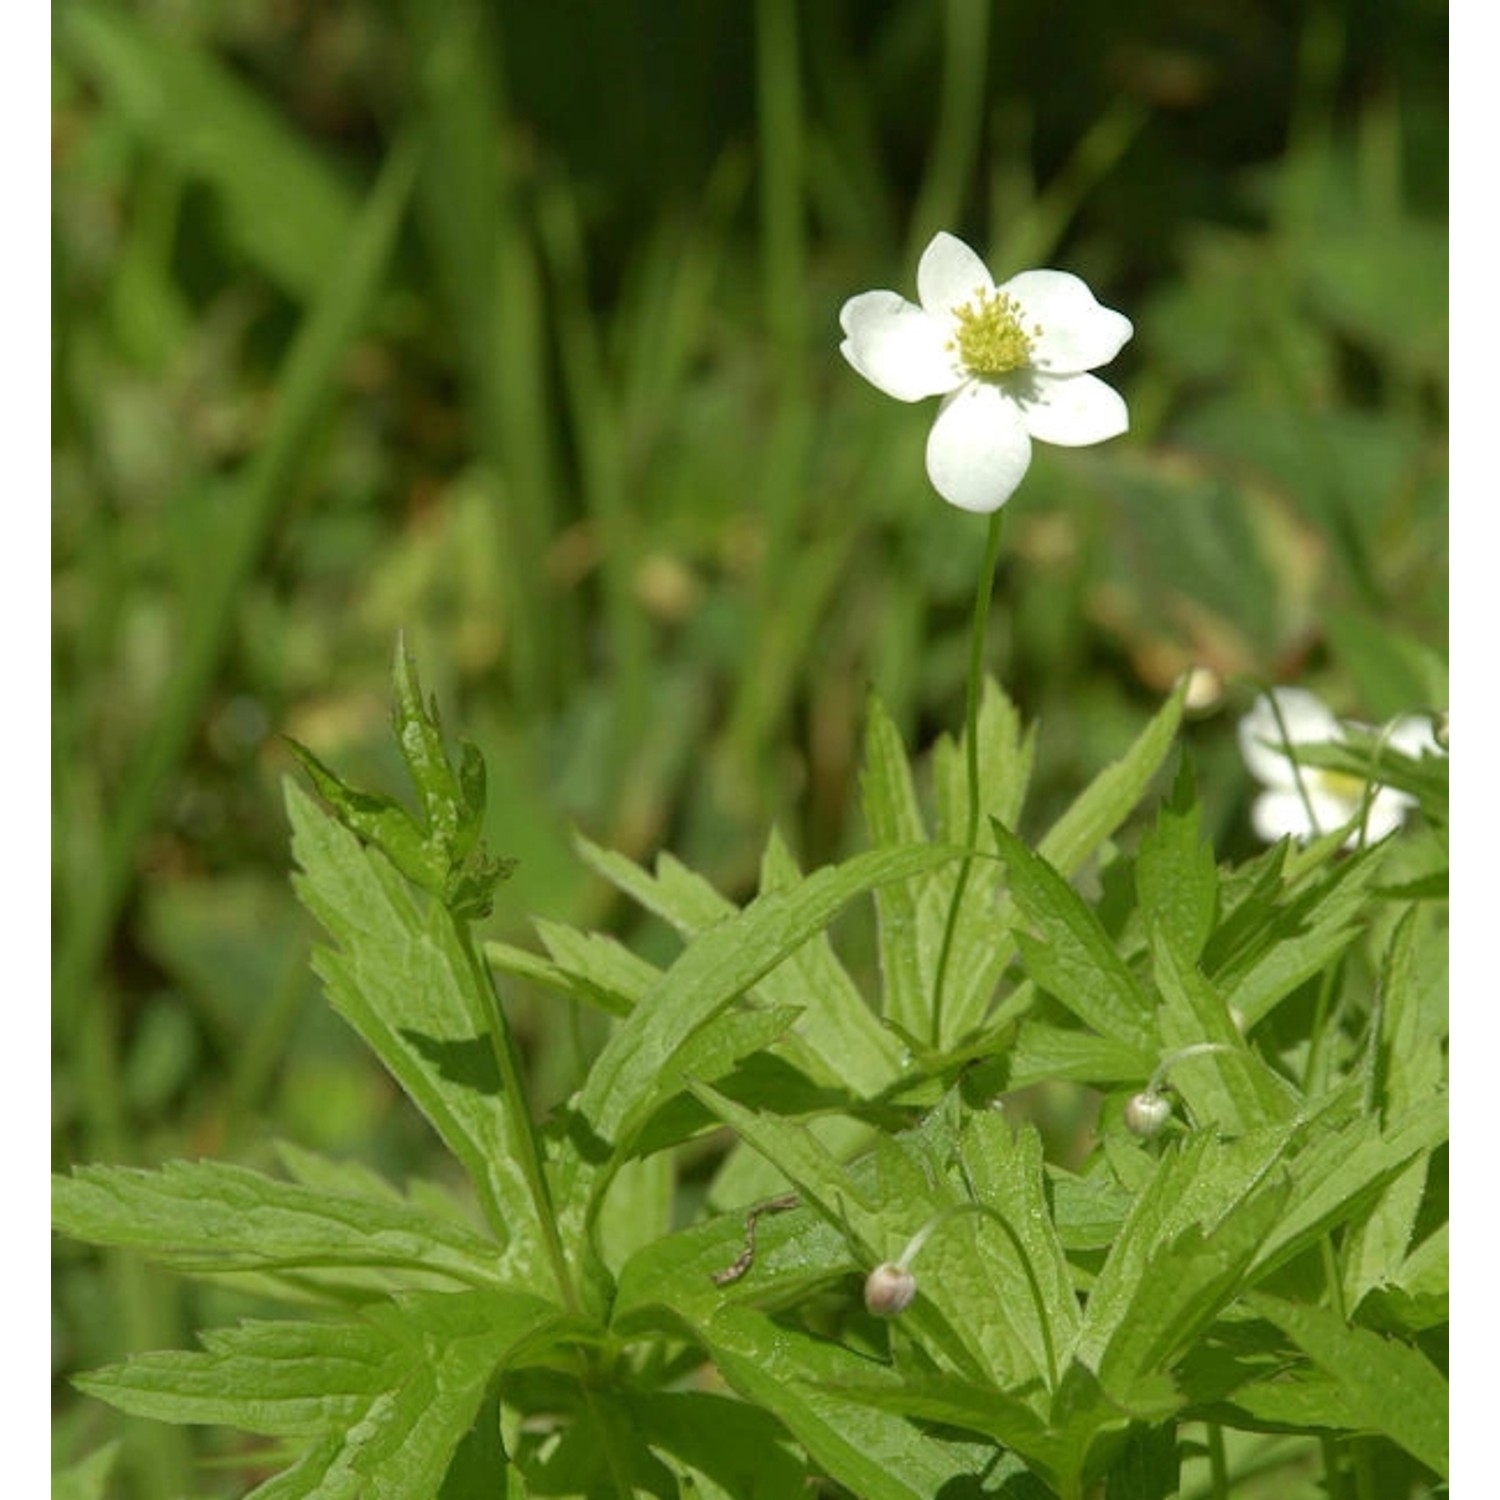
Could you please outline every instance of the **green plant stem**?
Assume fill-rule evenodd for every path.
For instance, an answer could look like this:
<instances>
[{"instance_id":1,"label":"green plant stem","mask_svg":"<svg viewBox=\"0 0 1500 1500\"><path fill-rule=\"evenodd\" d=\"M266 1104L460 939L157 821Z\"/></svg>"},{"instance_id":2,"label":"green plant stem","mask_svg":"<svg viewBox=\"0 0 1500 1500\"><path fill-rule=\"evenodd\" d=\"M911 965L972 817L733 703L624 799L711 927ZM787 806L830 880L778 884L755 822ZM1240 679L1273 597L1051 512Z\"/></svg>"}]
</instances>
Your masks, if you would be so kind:
<instances>
[{"instance_id":1,"label":"green plant stem","mask_svg":"<svg viewBox=\"0 0 1500 1500\"><path fill-rule=\"evenodd\" d=\"M965 847L968 851L960 865L943 932L934 985L930 1041L935 1050L941 1048L944 989L959 912L976 849L980 813L978 721L982 687L986 633L1002 531L1002 509L991 514L977 591L972 626L967 693L965 741L968 801Z\"/></svg>"},{"instance_id":2,"label":"green plant stem","mask_svg":"<svg viewBox=\"0 0 1500 1500\"><path fill-rule=\"evenodd\" d=\"M490 1012L488 1029L499 1075L502 1107L510 1114L513 1139L522 1144L521 1164L532 1200L540 1234L563 1304L570 1313L582 1313L582 1304L561 1237L540 1147L524 1089L519 1057L493 976L477 951L468 924L456 922L461 942L477 991L484 997Z\"/></svg>"},{"instance_id":3,"label":"green plant stem","mask_svg":"<svg viewBox=\"0 0 1500 1500\"><path fill-rule=\"evenodd\" d=\"M951 1218L966 1213L977 1213L996 1222L1009 1239L1018 1256L1032 1296L1043 1343L1050 1389L1057 1390L1059 1381L1055 1350L1051 1336L1048 1309L1028 1253L1017 1232L999 1212L989 1205L977 1202L962 1202L939 1211L920 1228L896 1262L900 1269L907 1270L932 1233Z\"/></svg>"},{"instance_id":4,"label":"green plant stem","mask_svg":"<svg viewBox=\"0 0 1500 1500\"><path fill-rule=\"evenodd\" d=\"M1211 1422L1205 1425L1210 1468L1213 1500L1229 1500L1230 1494L1226 1451L1222 1427L1217 1423Z\"/></svg>"}]
</instances>

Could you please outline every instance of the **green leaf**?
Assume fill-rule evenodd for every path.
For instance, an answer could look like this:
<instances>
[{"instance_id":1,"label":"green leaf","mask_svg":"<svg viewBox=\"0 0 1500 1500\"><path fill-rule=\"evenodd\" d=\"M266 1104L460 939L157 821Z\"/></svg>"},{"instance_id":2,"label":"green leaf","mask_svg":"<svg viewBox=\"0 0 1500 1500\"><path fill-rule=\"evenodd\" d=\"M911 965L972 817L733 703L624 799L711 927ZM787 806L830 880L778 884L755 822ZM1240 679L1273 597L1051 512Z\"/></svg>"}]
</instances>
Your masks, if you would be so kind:
<instances>
[{"instance_id":1,"label":"green leaf","mask_svg":"<svg viewBox=\"0 0 1500 1500\"><path fill-rule=\"evenodd\" d=\"M1104 769L1074 801L1038 844L1037 855L1065 876L1073 875L1139 804L1169 752L1181 720L1187 687L1186 674L1160 710L1154 715L1123 757Z\"/></svg>"},{"instance_id":2,"label":"green leaf","mask_svg":"<svg viewBox=\"0 0 1500 1500\"><path fill-rule=\"evenodd\" d=\"M597 1136L621 1152L656 1102L658 1077L692 1033L760 981L817 933L857 894L932 869L956 856L947 846L921 846L871 851L822 869L791 886L762 894L743 911L696 936L667 972L659 986L622 1024L596 1062L578 1098L577 1111Z\"/></svg>"},{"instance_id":3,"label":"green leaf","mask_svg":"<svg viewBox=\"0 0 1500 1500\"><path fill-rule=\"evenodd\" d=\"M455 774L446 754L436 703L424 704L414 663L398 639L393 674L396 696L394 733L423 810L420 822L386 796L357 791L347 786L306 748L289 740L292 751L341 822L363 841L374 844L408 880L441 900L459 918L484 917L491 911L494 886L509 875L515 862L491 857L480 842L486 797L486 776L483 759L472 745L462 744L460 770Z\"/></svg>"},{"instance_id":4,"label":"green leaf","mask_svg":"<svg viewBox=\"0 0 1500 1500\"><path fill-rule=\"evenodd\" d=\"M868 1097L888 1086L900 1073L902 1046L892 1032L881 1024L835 954L826 932L818 932L756 986L758 994L770 1004L796 1004L804 1007L804 1017L798 1028L798 1040L851 1089ZM761 877L761 892L792 889L805 878L781 838L773 831L764 855Z\"/></svg>"},{"instance_id":5,"label":"green leaf","mask_svg":"<svg viewBox=\"0 0 1500 1500\"><path fill-rule=\"evenodd\" d=\"M426 914L384 856L360 843L289 782L287 797L295 857L305 873L293 881L303 902L341 946L317 951L314 966L326 984L330 1001L368 1043L468 1171L493 1232L504 1244L519 1236L518 1265L528 1262L527 1248L538 1233L523 1165L532 1147L515 1137L515 1115L501 1106L497 1050L506 1040L496 1036L484 977L469 960L454 920L437 901L426 902Z\"/></svg>"},{"instance_id":6,"label":"green leaf","mask_svg":"<svg viewBox=\"0 0 1500 1500\"><path fill-rule=\"evenodd\" d=\"M725 1500L778 1500L800 1493L808 1483L805 1465L794 1450L784 1427L771 1414L743 1401L702 1391L682 1392L663 1391L626 1397L625 1403L632 1426L641 1441L675 1461L692 1485L691 1494L722 1495Z\"/></svg>"},{"instance_id":7,"label":"green leaf","mask_svg":"<svg viewBox=\"0 0 1500 1500\"><path fill-rule=\"evenodd\" d=\"M1153 1073L1158 1060L1155 1051L1143 1050L1088 1031L1029 1020L1020 1024L1010 1061L1008 1087L1018 1089L1049 1080L1069 1080L1103 1086L1124 1083L1144 1083Z\"/></svg>"},{"instance_id":8,"label":"green leaf","mask_svg":"<svg viewBox=\"0 0 1500 1500\"><path fill-rule=\"evenodd\" d=\"M972 864L965 894L954 928L946 984L944 1027L949 1036L966 1037L981 1021L1011 954L1008 944L997 942L996 911L1001 897L1002 871L993 860L977 860ZM1034 731L1023 731L1019 714L1000 687L987 677L983 685L978 726L981 834L991 816L1012 827L1020 814L1030 776L1034 750ZM937 812L937 838L961 844L966 836L968 801L965 736L956 741L945 735L938 740L933 752L933 775ZM924 909L924 928L930 929L932 980L957 870L938 871L928 884L935 886Z\"/></svg>"},{"instance_id":9,"label":"green leaf","mask_svg":"<svg viewBox=\"0 0 1500 1500\"><path fill-rule=\"evenodd\" d=\"M826 934L817 932L759 979L753 987L757 997L769 1006L797 1006L806 1012L798 1033L800 1049L790 1049L794 1062L805 1062L808 1051L832 1074L867 1096L887 1087L899 1068L901 1044L877 1019L836 956ZM586 862L634 899L691 938L739 915L739 909L694 872L666 854L660 858L654 878L626 858L593 845L580 836L577 842ZM762 861L761 895L792 889L804 878L781 838L773 830Z\"/></svg>"},{"instance_id":10,"label":"green leaf","mask_svg":"<svg viewBox=\"0 0 1500 1500\"><path fill-rule=\"evenodd\" d=\"M1154 1054L1157 1046L1152 1000L1125 963L1098 918L1052 866L999 823L991 823L995 840L1009 877L1011 896L1025 918L1038 930L1037 939L1019 932L1015 938L1032 978L1078 1018L1106 1037L1140 1052Z\"/></svg>"},{"instance_id":11,"label":"green leaf","mask_svg":"<svg viewBox=\"0 0 1500 1500\"><path fill-rule=\"evenodd\" d=\"M1423 1102L1384 1133L1375 1119L1363 1115L1335 1129L1324 1129L1287 1164L1293 1191L1281 1220L1269 1231L1257 1257L1256 1272L1260 1278L1294 1257L1365 1206L1419 1154L1433 1150L1448 1138L1447 1097L1439 1096Z\"/></svg>"},{"instance_id":12,"label":"green leaf","mask_svg":"<svg viewBox=\"0 0 1500 1500\"><path fill-rule=\"evenodd\" d=\"M917 1270L919 1296L902 1321L928 1338L962 1369L989 1372L997 1384L1045 1392L1056 1359L1047 1357L1040 1328L1036 1300L1024 1271L1018 1271L1016 1246L1000 1228L977 1213L959 1212L925 1243ZM873 1183L837 1162L805 1128L744 1108L703 1085L693 1091L762 1156L774 1163L828 1220L843 1227L865 1271L896 1257L916 1233L939 1212L964 1201L932 1182L924 1163L905 1152L902 1142L879 1136L875 1142ZM1034 1211L1034 1198L1011 1182L1006 1196ZM1033 1240L1033 1252L1044 1257L1050 1253L1045 1240ZM1050 1268L1044 1265L1038 1276L1044 1289L1049 1284ZM986 1163L993 1178L1002 1175L992 1156Z\"/></svg>"},{"instance_id":13,"label":"green leaf","mask_svg":"<svg viewBox=\"0 0 1500 1500\"><path fill-rule=\"evenodd\" d=\"M886 1018L912 1035L926 1035L936 958L924 963L930 921L921 914L927 882L910 879L885 885L876 895L880 955ZM910 767L898 730L878 698L871 696L868 703L864 769L861 778L862 810L871 841L878 848L908 847L926 842L929 834L919 807Z\"/></svg>"},{"instance_id":14,"label":"green leaf","mask_svg":"<svg viewBox=\"0 0 1500 1500\"><path fill-rule=\"evenodd\" d=\"M1201 1243L1259 1192L1283 1161L1295 1137L1288 1126L1258 1130L1234 1142L1219 1142L1203 1131L1162 1153L1154 1172L1137 1196L1090 1293L1078 1341L1078 1359L1097 1370L1108 1347L1134 1315L1137 1299L1151 1295L1146 1283L1161 1279L1157 1260L1175 1244L1184 1246L1182 1256L1190 1262ZM1212 1251L1206 1252L1204 1266L1210 1266ZM1189 1240L1189 1231L1196 1231L1199 1239Z\"/></svg>"},{"instance_id":15,"label":"green leaf","mask_svg":"<svg viewBox=\"0 0 1500 1500\"><path fill-rule=\"evenodd\" d=\"M989 1232L982 1233L979 1241L992 1266L991 1275L996 1294L1010 1307L1012 1320L1028 1339L1039 1368L1046 1369L1052 1384L1069 1358L1081 1323L1072 1274L1051 1216L1046 1187L1041 1136L1029 1122L1013 1134L1010 1123L994 1110L975 1110L963 1116L961 1150L977 1201L992 1208L1013 1227L1028 1264L1019 1267L1016 1246ZM1045 1319L1045 1329L1037 1329L1038 1319ZM982 1223L976 1227L988 1232L991 1226Z\"/></svg>"},{"instance_id":16,"label":"green leaf","mask_svg":"<svg viewBox=\"0 0 1500 1500\"><path fill-rule=\"evenodd\" d=\"M1446 926L1438 923L1430 913L1414 908L1401 920L1391 938L1381 970L1376 1093L1385 1119L1396 1118L1443 1086L1447 1078L1446 1041L1448 1034L1449 955Z\"/></svg>"},{"instance_id":17,"label":"green leaf","mask_svg":"<svg viewBox=\"0 0 1500 1500\"><path fill-rule=\"evenodd\" d=\"M1172 1084L1191 1107L1195 1121L1235 1135L1262 1125L1288 1120L1298 1111L1298 1095L1246 1043L1235 1024L1225 999L1148 917L1154 976L1163 1002L1158 1018L1163 1044L1169 1051L1209 1043L1224 1050L1185 1057L1172 1067Z\"/></svg>"},{"instance_id":18,"label":"green leaf","mask_svg":"<svg viewBox=\"0 0 1500 1500\"><path fill-rule=\"evenodd\" d=\"M750 1308L729 1305L714 1316L701 1333L723 1377L744 1397L778 1416L824 1471L862 1500L928 1500L994 1469L993 1449L979 1453L873 1409L865 1401L842 1395L840 1385L853 1385L873 1368L870 1362L834 1344L781 1325Z\"/></svg>"},{"instance_id":19,"label":"green leaf","mask_svg":"<svg viewBox=\"0 0 1500 1500\"><path fill-rule=\"evenodd\" d=\"M485 959L495 969L546 987L575 1001L590 1005L616 1016L625 1016L660 978L661 971L607 935L581 932L564 925L533 919L539 935L552 956L550 961L529 951L496 940L483 944Z\"/></svg>"},{"instance_id":20,"label":"green leaf","mask_svg":"<svg viewBox=\"0 0 1500 1500\"><path fill-rule=\"evenodd\" d=\"M1261 1241L1282 1210L1289 1190L1283 1181L1245 1196L1207 1228L1194 1223L1155 1250L1149 1267L1136 1284L1128 1311L1117 1323L1097 1362L1098 1375L1104 1387L1124 1402L1150 1375L1165 1372L1242 1288Z\"/></svg>"},{"instance_id":21,"label":"green leaf","mask_svg":"<svg viewBox=\"0 0 1500 1500\"><path fill-rule=\"evenodd\" d=\"M1328 1309L1299 1304L1263 1293L1253 1293L1246 1300L1255 1311L1280 1327L1337 1386L1359 1428L1383 1434L1442 1477L1448 1475L1448 1384L1439 1371L1415 1348L1365 1329L1349 1327Z\"/></svg>"},{"instance_id":22,"label":"green leaf","mask_svg":"<svg viewBox=\"0 0 1500 1500\"><path fill-rule=\"evenodd\" d=\"M51 1500L105 1500L106 1489L121 1448L120 1440L107 1443L62 1469L54 1469L51 1479Z\"/></svg>"},{"instance_id":23,"label":"green leaf","mask_svg":"<svg viewBox=\"0 0 1500 1500\"><path fill-rule=\"evenodd\" d=\"M455 1447L469 1430L492 1374L512 1359L535 1354L572 1328L551 1303L521 1293L473 1292L448 1295L414 1294L371 1308L361 1322L247 1323L202 1335L203 1351L148 1354L78 1379L79 1387L129 1413L172 1422L215 1423L271 1435L314 1440L314 1447L291 1472L256 1493L284 1496L317 1494L323 1500L407 1500L414 1495L436 1493Z\"/></svg>"},{"instance_id":24,"label":"green leaf","mask_svg":"<svg viewBox=\"0 0 1500 1500\"><path fill-rule=\"evenodd\" d=\"M404 1203L282 1182L238 1166L204 1161L169 1163L158 1171L92 1165L53 1179L53 1216L56 1229L86 1242L135 1249L178 1271L201 1273L362 1267L444 1277L478 1287L493 1284L497 1250L495 1243L453 1222L437 1219Z\"/></svg>"},{"instance_id":25,"label":"green leaf","mask_svg":"<svg viewBox=\"0 0 1500 1500\"><path fill-rule=\"evenodd\" d=\"M1386 845L1379 845L1340 861L1301 891L1287 890L1288 898L1267 907L1254 900L1245 902L1215 935L1210 949L1223 945L1219 954L1205 958L1205 967L1228 1005L1239 1011L1250 1028L1312 976L1328 968L1368 924L1368 890L1386 853ZM1333 834L1327 847L1330 855L1336 852L1340 840ZM1232 956L1222 952L1232 945Z\"/></svg>"},{"instance_id":26,"label":"green leaf","mask_svg":"<svg viewBox=\"0 0 1500 1500\"><path fill-rule=\"evenodd\" d=\"M1211 848L1201 837L1201 810L1196 799L1190 765L1184 758L1171 794L1158 809L1156 823L1143 837L1134 868L1139 907L1161 931L1181 958L1190 963L1198 959L1215 925L1218 905L1218 880Z\"/></svg>"}]
</instances>

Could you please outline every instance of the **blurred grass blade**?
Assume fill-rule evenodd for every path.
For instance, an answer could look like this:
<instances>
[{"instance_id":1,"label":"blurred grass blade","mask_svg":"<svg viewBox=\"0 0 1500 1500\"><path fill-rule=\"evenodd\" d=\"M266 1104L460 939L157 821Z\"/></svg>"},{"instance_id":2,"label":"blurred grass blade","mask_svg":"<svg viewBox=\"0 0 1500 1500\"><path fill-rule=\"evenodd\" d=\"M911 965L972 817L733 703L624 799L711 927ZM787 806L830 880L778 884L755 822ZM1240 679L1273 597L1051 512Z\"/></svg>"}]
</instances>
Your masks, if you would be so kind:
<instances>
[{"instance_id":1,"label":"blurred grass blade","mask_svg":"<svg viewBox=\"0 0 1500 1500\"><path fill-rule=\"evenodd\" d=\"M948 0L945 6L943 79L936 93L939 109L932 147L910 226L906 260L913 263L932 236L940 230L952 230L959 224L985 126L985 85L988 60L989 0Z\"/></svg>"},{"instance_id":2,"label":"blurred grass blade","mask_svg":"<svg viewBox=\"0 0 1500 1500\"><path fill-rule=\"evenodd\" d=\"M75 1020L130 884L135 853L190 742L233 628L235 611L280 513L295 493L299 471L334 396L344 357L362 328L382 286L411 191L418 143L406 136L392 149L339 255L337 265L301 324L276 383L279 394L269 429L244 474L230 491L220 544L204 563L200 589L186 602L182 654L147 738L138 746L115 798L115 810L95 884L79 892L79 905L66 932L55 979L56 1015L60 1031Z\"/></svg>"},{"instance_id":3,"label":"blurred grass blade","mask_svg":"<svg viewBox=\"0 0 1500 1500\"><path fill-rule=\"evenodd\" d=\"M504 568L509 600L506 653L515 673L514 689L523 709L540 710L561 700L570 684L569 665L579 658L565 647L573 627L571 604L550 585L542 563L557 530L557 467L547 402L552 386L546 349L545 300L535 253L523 225L507 128L503 72L496 29L472 0L439 6L416 0L404 9L420 62L415 79L428 135L418 185L419 209L457 351L475 440L500 490L506 537Z\"/></svg>"},{"instance_id":4,"label":"blurred grass blade","mask_svg":"<svg viewBox=\"0 0 1500 1500\"><path fill-rule=\"evenodd\" d=\"M60 39L151 148L212 189L227 218L231 237L284 289L301 300L315 295L333 266L346 266L357 203L351 191L287 121L212 56L175 40L112 6L72 5L61 13Z\"/></svg>"}]
</instances>

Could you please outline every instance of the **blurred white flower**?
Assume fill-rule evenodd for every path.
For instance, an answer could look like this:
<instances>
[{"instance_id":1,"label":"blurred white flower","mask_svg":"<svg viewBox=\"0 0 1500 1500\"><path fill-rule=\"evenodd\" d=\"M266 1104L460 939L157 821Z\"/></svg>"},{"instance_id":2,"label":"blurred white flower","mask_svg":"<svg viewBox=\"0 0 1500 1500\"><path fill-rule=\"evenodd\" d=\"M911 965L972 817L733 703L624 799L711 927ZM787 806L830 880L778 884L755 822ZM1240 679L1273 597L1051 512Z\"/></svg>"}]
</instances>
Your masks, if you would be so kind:
<instances>
[{"instance_id":1,"label":"blurred white flower","mask_svg":"<svg viewBox=\"0 0 1500 1500\"><path fill-rule=\"evenodd\" d=\"M1300 763L1294 759L1298 747L1343 743L1346 739L1345 726L1319 698L1302 688L1283 687L1260 697L1238 725L1239 745L1248 769L1265 788L1252 808L1252 823L1258 835L1269 843L1289 835L1301 843L1351 824L1369 795L1363 825L1352 829L1345 845L1377 841L1396 829L1415 800L1410 795L1351 774ZM1382 733L1383 742L1408 757L1440 752L1428 717L1413 714L1395 719Z\"/></svg>"},{"instance_id":2,"label":"blurred white flower","mask_svg":"<svg viewBox=\"0 0 1500 1500\"><path fill-rule=\"evenodd\" d=\"M1108 384L1084 372L1111 361L1134 332L1128 318L1099 304L1081 278L1057 270L1026 270L997 288L979 255L952 234L938 233L923 252L916 275L920 306L887 289L866 292L849 299L841 309L842 353L855 370L886 394L910 403L936 394L944 398L929 437L925 459L932 483L946 501L971 512L993 512L1016 490L1030 463L1032 439L1069 447L1103 442L1128 430L1125 401Z\"/></svg>"}]
</instances>

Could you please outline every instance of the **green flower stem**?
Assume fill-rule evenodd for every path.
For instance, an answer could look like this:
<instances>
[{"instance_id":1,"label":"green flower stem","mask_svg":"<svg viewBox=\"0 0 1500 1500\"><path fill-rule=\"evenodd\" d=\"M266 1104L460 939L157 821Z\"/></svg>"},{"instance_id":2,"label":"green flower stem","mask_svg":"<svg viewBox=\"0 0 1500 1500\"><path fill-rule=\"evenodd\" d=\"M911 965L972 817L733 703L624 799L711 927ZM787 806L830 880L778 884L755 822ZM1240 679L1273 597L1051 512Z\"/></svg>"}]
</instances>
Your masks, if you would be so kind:
<instances>
[{"instance_id":1,"label":"green flower stem","mask_svg":"<svg viewBox=\"0 0 1500 1500\"><path fill-rule=\"evenodd\" d=\"M912 1262L934 1232L954 1217L966 1213L977 1213L994 1221L1004 1231L1018 1255L1032 1295L1041 1333L1047 1365L1050 1389L1056 1391L1059 1381L1055 1350L1051 1336L1048 1309L1028 1254L1016 1231L996 1209L984 1203L966 1201L942 1209L926 1221L911 1239L895 1263L898 1271L908 1271Z\"/></svg>"},{"instance_id":2,"label":"green flower stem","mask_svg":"<svg viewBox=\"0 0 1500 1500\"><path fill-rule=\"evenodd\" d=\"M499 1075L502 1106L511 1117L513 1139L522 1144L521 1161L545 1249L565 1308L571 1313L581 1314L583 1307L562 1241L535 1127L528 1107L515 1043L492 975L476 950L471 932L464 922L455 923L478 991L485 997L491 1013L488 1029Z\"/></svg>"},{"instance_id":3,"label":"green flower stem","mask_svg":"<svg viewBox=\"0 0 1500 1500\"><path fill-rule=\"evenodd\" d=\"M1194 1043L1174 1051L1161 1061L1148 1082L1145 1092L1154 1095L1159 1094L1167 1079L1170 1071L1178 1062L1193 1056L1218 1052L1229 1052L1234 1049L1223 1043Z\"/></svg>"},{"instance_id":4,"label":"green flower stem","mask_svg":"<svg viewBox=\"0 0 1500 1500\"><path fill-rule=\"evenodd\" d=\"M961 863L944 927L934 986L931 1025L931 1043L935 1050L941 1048L944 989L957 920L976 849L980 815L978 721L981 696L986 633L1001 538L1003 510L997 510L991 515L975 604L972 626L967 693L965 741L967 775L968 807L965 847L968 851Z\"/></svg>"}]
</instances>

